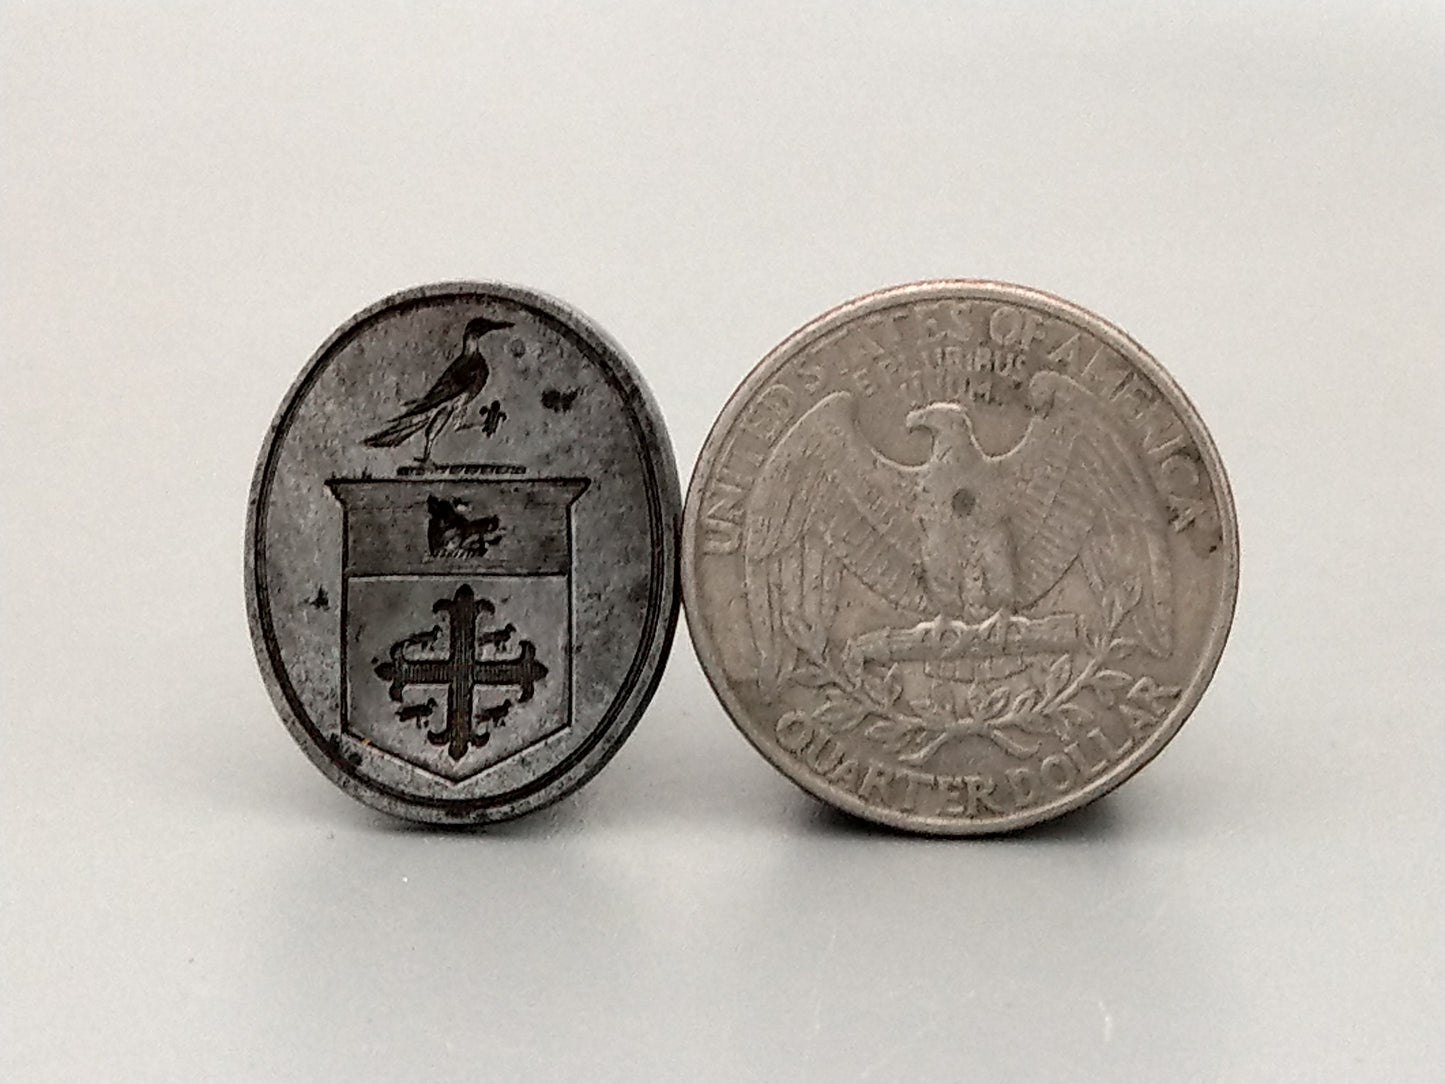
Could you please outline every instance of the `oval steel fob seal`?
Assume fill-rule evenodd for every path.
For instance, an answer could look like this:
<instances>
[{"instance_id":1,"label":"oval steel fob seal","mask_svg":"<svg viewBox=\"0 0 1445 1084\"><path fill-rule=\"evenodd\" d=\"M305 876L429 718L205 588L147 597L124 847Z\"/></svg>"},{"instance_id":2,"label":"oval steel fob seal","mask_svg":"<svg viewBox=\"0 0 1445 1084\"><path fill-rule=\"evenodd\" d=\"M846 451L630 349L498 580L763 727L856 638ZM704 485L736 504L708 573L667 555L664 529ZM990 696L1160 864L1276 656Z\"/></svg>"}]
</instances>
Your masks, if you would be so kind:
<instances>
[{"instance_id":1,"label":"oval steel fob seal","mask_svg":"<svg viewBox=\"0 0 1445 1084\"><path fill-rule=\"evenodd\" d=\"M619 347L584 316L556 300L527 289L489 283L448 283L399 292L351 318L318 350L284 400L262 449L251 492L246 539L247 601L253 640L265 680L287 727L312 761L339 788L370 806L407 819L444 824L491 822L523 814L572 792L601 768L631 731L655 689L674 631L678 606L677 545L680 496L673 455L659 412L637 371Z\"/></svg>"},{"instance_id":2,"label":"oval steel fob seal","mask_svg":"<svg viewBox=\"0 0 1445 1084\"><path fill-rule=\"evenodd\" d=\"M1231 623L1239 571L1235 514L1222 462L1197 412L1160 364L1118 329L1075 305L1035 290L991 282L939 281L896 287L845 303L795 333L762 361L729 401L704 445L689 488L683 534L683 584L689 627L705 671L734 722L768 760L807 791L853 814L898 827L937 834L993 833L1038 822L1082 805L1124 781L1160 751L1190 714L1215 670Z\"/></svg>"}]
</instances>

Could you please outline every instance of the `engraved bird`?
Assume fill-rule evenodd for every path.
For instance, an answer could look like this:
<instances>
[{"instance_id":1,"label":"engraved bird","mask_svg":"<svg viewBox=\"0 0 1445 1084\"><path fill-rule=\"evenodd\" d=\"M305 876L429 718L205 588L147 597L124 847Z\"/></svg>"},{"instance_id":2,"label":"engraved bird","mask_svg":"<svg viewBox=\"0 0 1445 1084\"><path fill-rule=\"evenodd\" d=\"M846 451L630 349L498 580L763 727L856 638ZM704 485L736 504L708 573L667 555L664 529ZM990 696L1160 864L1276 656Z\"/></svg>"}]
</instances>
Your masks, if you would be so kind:
<instances>
[{"instance_id":1,"label":"engraved bird","mask_svg":"<svg viewBox=\"0 0 1445 1084\"><path fill-rule=\"evenodd\" d=\"M1027 389L1032 416L1023 437L1006 453L991 456L978 443L968 411L954 402L933 402L906 415L907 428L932 434L931 454L921 465L897 463L876 450L857 430L855 398L845 390L825 396L794 423L767 457L745 503L743 550L746 606L759 656L759 682L771 691L802 656L821 658L837 611L841 578L845 571L894 608L926 618L940 616L972 623L1029 608L1056 586L1077 562L1099 606L1119 625L1125 622L1148 652L1166 657L1172 649L1171 572L1163 505L1136 445L1107 406L1081 384L1055 371L1035 373Z\"/></svg>"},{"instance_id":2,"label":"engraved bird","mask_svg":"<svg viewBox=\"0 0 1445 1084\"><path fill-rule=\"evenodd\" d=\"M364 444L374 448L395 448L419 432L424 432L423 450L417 461L424 463L429 462L432 445L452 420L455 413L466 408L484 388L490 375L490 368L482 352L482 340L489 333L513 326L510 322L478 317L466 323L460 352L425 394L404 404L404 409L383 428L364 439Z\"/></svg>"}]
</instances>

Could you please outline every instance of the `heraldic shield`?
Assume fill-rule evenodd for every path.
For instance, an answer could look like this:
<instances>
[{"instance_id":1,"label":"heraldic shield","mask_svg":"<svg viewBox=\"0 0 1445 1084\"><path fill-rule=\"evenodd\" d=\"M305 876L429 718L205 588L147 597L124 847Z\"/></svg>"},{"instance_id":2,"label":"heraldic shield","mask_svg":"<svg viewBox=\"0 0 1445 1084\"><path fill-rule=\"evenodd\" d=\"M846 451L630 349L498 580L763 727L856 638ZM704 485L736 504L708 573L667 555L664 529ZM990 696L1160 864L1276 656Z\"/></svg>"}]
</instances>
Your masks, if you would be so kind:
<instances>
[{"instance_id":1,"label":"heraldic shield","mask_svg":"<svg viewBox=\"0 0 1445 1084\"><path fill-rule=\"evenodd\" d=\"M571 722L572 582L571 506L589 485L585 478L510 480L400 478L396 479L332 479L327 485L343 507L342 730L346 735L444 779L460 783L566 729Z\"/></svg>"}]
</instances>

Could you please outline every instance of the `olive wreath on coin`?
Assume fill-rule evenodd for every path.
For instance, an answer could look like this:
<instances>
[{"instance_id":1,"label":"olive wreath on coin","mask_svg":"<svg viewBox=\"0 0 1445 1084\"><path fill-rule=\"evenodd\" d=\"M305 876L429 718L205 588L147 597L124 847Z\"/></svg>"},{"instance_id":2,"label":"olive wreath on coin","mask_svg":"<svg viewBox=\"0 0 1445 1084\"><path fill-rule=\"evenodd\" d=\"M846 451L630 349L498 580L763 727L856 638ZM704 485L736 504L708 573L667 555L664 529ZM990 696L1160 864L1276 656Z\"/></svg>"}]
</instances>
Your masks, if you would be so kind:
<instances>
[{"instance_id":1,"label":"olive wreath on coin","mask_svg":"<svg viewBox=\"0 0 1445 1084\"><path fill-rule=\"evenodd\" d=\"M1068 651L1054 658L1039 681L969 682L964 691L967 715L908 700L902 708L904 687L898 662L881 669L873 665L851 676L830 650L809 659L792 673L795 683L822 691L822 699L809 716L835 734L856 730L906 763L924 765L947 746L970 737L984 737L1015 758L1026 759L1039 754L1044 736L1070 741L1096 721L1096 710L1077 701L1087 691L1104 710L1116 709L1136 723L1150 726L1159 723L1182 692L1181 686L1161 685L1148 675L1138 676L1121 667L1138 642L1118 634L1119 625L1138 600L1137 591L1123 593L1104 602L1104 629L1085 630L1083 640L1088 649L1080 661Z\"/></svg>"}]
</instances>

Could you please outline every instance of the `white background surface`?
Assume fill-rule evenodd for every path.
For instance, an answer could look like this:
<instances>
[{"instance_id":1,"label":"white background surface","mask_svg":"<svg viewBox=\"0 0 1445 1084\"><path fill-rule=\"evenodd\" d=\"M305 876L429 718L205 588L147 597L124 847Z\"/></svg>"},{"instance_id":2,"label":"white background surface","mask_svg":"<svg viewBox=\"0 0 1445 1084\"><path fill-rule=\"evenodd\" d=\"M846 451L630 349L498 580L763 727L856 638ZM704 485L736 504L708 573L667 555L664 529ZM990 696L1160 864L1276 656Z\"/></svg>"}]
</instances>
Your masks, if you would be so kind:
<instances>
[{"instance_id":1,"label":"white background surface","mask_svg":"<svg viewBox=\"0 0 1445 1084\"><path fill-rule=\"evenodd\" d=\"M233 5L9 3L0 25L3 153L3 845L0 1076L7 1080L1439 1080L1445 1045L1442 447L1445 298L1445 16L1439 7L878 4L696 9L690 5ZM1078 301L1126 328L1169 367L1209 421L1235 483L1245 560L1236 629L1212 689L1166 754L1113 796L1055 825L993 842L933 842L880 833L824 811L771 770L730 727L681 633L660 692L629 745L585 791L550 811L489 832L442 834L385 821L342 796L306 763L273 713L252 659L242 599L241 546L247 486L263 434L284 391L316 346L351 313L397 288L456 277L516 280L570 300L612 332L647 374L670 424L684 478L715 414L750 366L789 331L842 299L888 284L937 275L1025 281Z\"/></svg>"}]
</instances>

